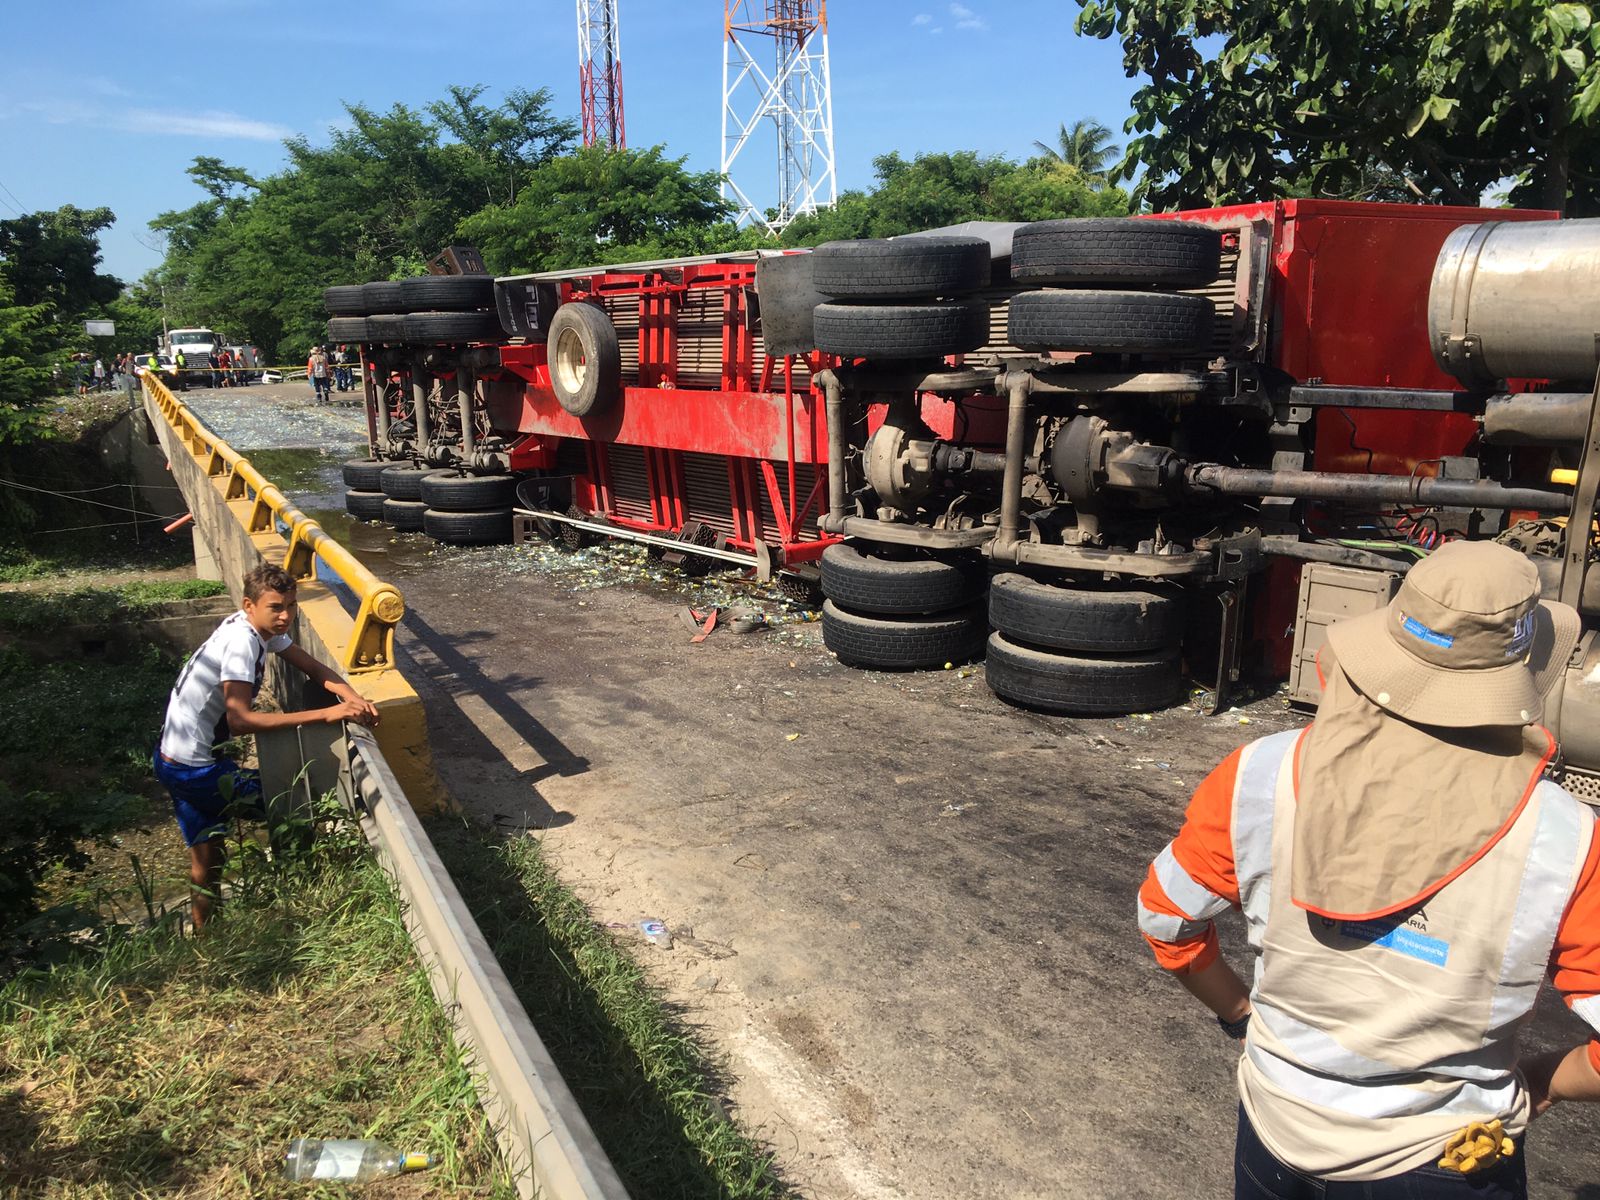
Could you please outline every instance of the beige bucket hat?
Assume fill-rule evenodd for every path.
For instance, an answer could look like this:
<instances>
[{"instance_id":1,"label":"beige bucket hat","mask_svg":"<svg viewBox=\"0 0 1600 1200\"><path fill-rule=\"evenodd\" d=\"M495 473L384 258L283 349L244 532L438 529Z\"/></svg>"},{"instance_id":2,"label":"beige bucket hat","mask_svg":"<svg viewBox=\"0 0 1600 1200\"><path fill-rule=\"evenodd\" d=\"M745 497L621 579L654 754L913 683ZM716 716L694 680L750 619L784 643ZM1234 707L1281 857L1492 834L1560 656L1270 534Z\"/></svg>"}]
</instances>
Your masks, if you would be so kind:
<instances>
[{"instance_id":1,"label":"beige bucket hat","mask_svg":"<svg viewBox=\"0 0 1600 1200\"><path fill-rule=\"evenodd\" d=\"M1327 639L1349 679L1381 708L1415 724L1449 727L1526 725L1541 718L1543 696L1559 678L1581 633L1581 618L1571 606L1540 600L1539 572L1524 555L1493 542L1449 542L1412 568L1387 608L1329 626Z\"/></svg>"}]
</instances>

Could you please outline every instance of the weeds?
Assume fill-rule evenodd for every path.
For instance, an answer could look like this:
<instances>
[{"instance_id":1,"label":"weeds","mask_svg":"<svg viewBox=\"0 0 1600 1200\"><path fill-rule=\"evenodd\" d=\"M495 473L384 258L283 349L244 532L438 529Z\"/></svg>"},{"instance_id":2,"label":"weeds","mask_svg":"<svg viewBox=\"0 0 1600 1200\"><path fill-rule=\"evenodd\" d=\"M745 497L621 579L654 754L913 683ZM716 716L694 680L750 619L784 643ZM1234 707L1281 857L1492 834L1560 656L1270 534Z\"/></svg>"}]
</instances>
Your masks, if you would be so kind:
<instances>
[{"instance_id":1,"label":"weeds","mask_svg":"<svg viewBox=\"0 0 1600 1200\"><path fill-rule=\"evenodd\" d=\"M51 630L73 625L106 625L141 619L154 614L167 602L209 597L224 594L227 588L219 581L194 579L140 581L109 587L82 587L70 591L49 593L19 592L0 593L0 627L18 634Z\"/></svg>"},{"instance_id":2,"label":"weeds","mask_svg":"<svg viewBox=\"0 0 1600 1200\"><path fill-rule=\"evenodd\" d=\"M579 899L559 882L531 837L500 838L465 826L438 824L429 833L502 966L625 1184L636 1195L694 1198L768 1198L786 1194L768 1152L729 1120L717 1099L716 1071L684 1022L665 1005L628 952L595 923Z\"/></svg>"},{"instance_id":3,"label":"weeds","mask_svg":"<svg viewBox=\"0 0 1600 1200\"><path fill-rule=\"evenodd\" d=\"M171 925L115 933L102 949L82 953L48 972L29 971L0 990L0 1192L88 1200L130 1195L321 1196L277 1179L280 1154L293 1136L373 1137L436 1155L440 1167L392 1194L375 1185L363 1195L513 1197L474 1094L471 1076L451 1040L449 1022L418 967L388 881L343 816L325 808L314 820L322 835L305 854L236 856L234 894L202 936L183 939Z\"/></svg>"}]
</instances>

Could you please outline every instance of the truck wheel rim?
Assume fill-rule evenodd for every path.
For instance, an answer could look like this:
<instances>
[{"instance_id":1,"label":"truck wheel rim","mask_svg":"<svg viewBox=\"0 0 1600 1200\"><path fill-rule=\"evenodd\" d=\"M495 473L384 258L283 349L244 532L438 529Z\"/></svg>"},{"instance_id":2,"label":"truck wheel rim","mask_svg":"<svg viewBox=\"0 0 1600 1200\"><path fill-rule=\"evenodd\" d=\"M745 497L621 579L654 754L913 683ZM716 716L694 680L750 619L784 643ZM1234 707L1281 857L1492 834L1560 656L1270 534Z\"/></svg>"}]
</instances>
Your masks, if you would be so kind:
<instances>
[{"instance_id":1,"label":"truck wheel rim","mask_svg":"<svg viewBox=\"0 0 1600 1200\"><path fill-rule=\"evenodd\" d=\"M556 343L555 370L561 386L570 395L581 391L587 371L586 359L581 337L576 331L568 329L561 332Z\"/></svg>"}]
</instances>

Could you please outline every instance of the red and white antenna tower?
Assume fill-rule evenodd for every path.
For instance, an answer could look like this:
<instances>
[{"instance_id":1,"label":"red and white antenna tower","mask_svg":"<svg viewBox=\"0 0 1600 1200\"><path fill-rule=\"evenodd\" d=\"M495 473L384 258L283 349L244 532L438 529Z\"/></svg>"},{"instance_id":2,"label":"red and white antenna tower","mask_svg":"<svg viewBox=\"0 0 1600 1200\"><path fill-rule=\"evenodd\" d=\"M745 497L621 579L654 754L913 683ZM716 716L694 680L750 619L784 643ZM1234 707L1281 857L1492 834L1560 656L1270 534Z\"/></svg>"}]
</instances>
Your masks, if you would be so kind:
<instances>
[{"instance_id":1,"label":"red and white antenna tower","mask_svg":"<svg viewBox=\"0 0 1600 1200\"><path fill-rule=\"evenodd\" d=\"M583 146L604 145L614 150L625 148L624 119L617 0L577 0L580 94Z\"/></svg>"},{"instance_id":2,"label":"red and white antenna tower","mask_svg":"<svg viewBox=\"0 0 1600 1200\"><path fill-rule=\"evenodd\" d=\"M826 0L725 0L722 139L723 198L731 193L739 207L737 223L760 222L776 233L795 217L833 204L837 199L827 27ZM771 218L755 204L739 179L751 183L752 173L746 170L736 177L734 168L742 153L748 161L751 138L765 118L773 121L777 136L777 194ZM769 37L775 46L775 56L755 53Z\"/></svg>"}]
</instances>

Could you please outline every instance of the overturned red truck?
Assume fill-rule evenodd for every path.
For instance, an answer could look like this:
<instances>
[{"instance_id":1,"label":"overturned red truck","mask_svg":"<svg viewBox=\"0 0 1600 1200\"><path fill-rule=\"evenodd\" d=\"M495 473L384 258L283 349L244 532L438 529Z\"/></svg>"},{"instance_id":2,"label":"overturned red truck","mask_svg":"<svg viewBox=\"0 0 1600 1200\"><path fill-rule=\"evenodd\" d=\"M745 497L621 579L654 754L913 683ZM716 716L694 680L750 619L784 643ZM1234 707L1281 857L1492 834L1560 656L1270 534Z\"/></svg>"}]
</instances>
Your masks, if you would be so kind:
<instances>
[{"instance_id":1,"label":"overturned red truck","mask_svg":"<svg viewBox=\"0 0 1600 1200\"><path fill-rule=\"evenodd\" d=\"M511 540L516 530L578 543L596 536L632 537L688 571L728 562L823 593L823 637L842 662L881 669L920 669L983 656L988 684L1006 700L1062 713L1122 713L1173 704L1193 680L1220 705L1242 678L1287 678L1296 698L1315 697L1310 663L1328 621L1385 603L1407 568L1450 538L1495 538L1531 556L1556 596L1598 615L1600 587L1588 588L1592 520L1600 474L1594 394L1600 326L1600 224L1542 212L1291 200L1135 218L972 224L887 240L832 243L809 252L730 254L490 279L469 250L443 255L429 277L328 289L331 339L364 344L372 457L345 465L350 512L459 543ZM1587 635L1547 716L1572 767L1569 785L1599 795L1600 647Z\"/></svg>"}]
</instances>

